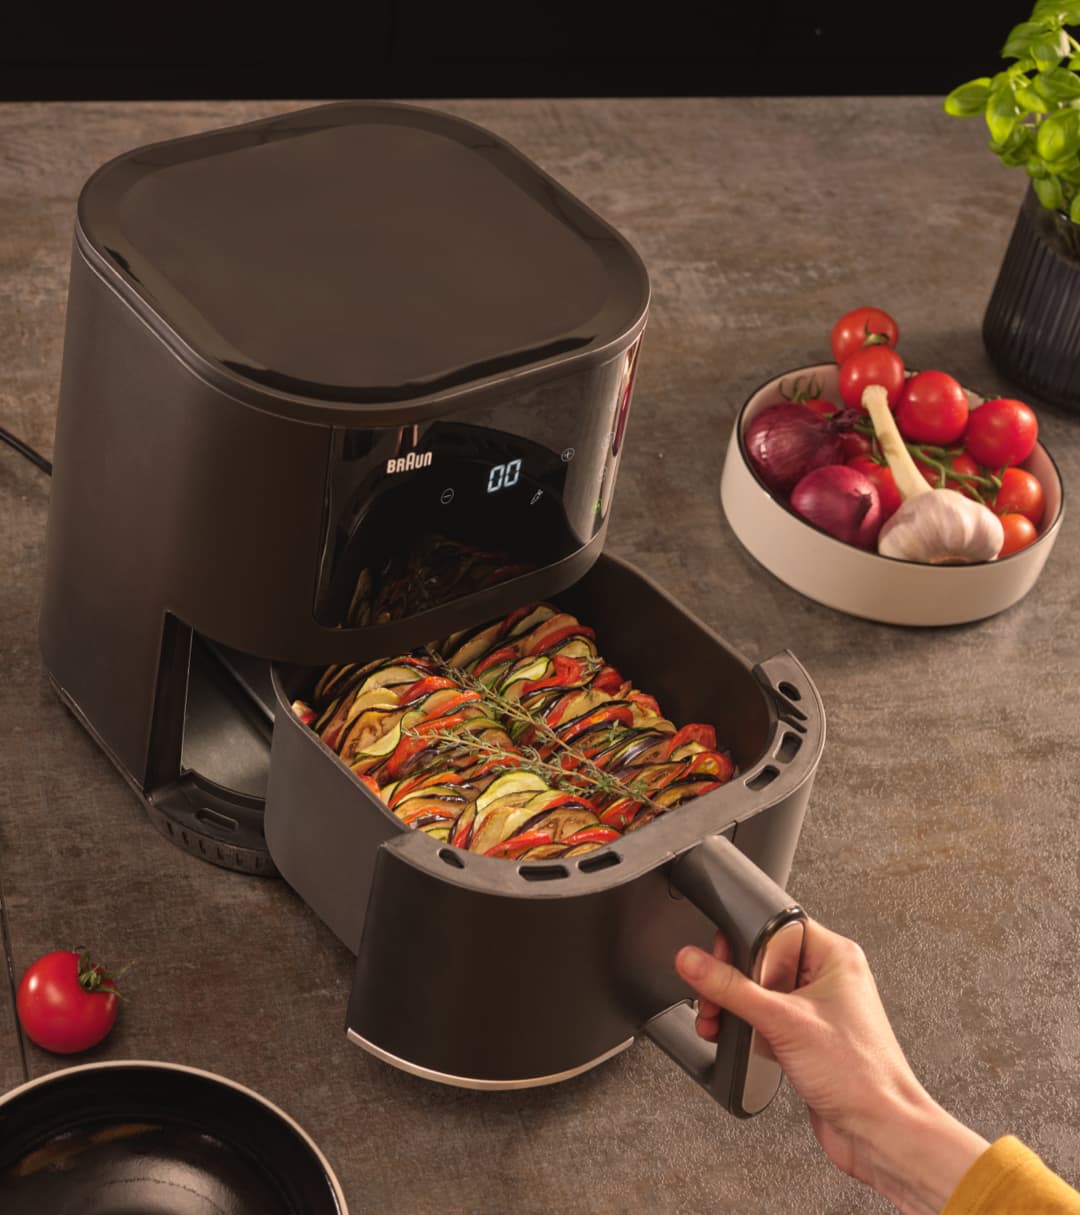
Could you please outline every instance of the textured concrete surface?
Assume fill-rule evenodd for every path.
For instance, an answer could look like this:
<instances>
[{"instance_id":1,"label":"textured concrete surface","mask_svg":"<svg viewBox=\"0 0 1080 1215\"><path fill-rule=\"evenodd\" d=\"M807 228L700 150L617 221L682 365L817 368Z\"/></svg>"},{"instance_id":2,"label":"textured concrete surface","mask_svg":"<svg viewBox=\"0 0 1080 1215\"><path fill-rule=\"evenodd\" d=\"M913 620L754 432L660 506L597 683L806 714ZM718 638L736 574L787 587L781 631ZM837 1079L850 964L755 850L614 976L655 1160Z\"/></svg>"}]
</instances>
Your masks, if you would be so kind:
<instances>
[{"instance_id":1,"label":"textured concrete surface","mask_svg":"<svg viewBox=\"0 0 1080 1215\"><path fill-rule=\"evenodd\" d=\"M941 367L983 391L1004 391L982 349L978 325L1025 183L992 159L977 124L946 119L933 99L499 102L447 104L513 141L631 237L649 266L655 292L609 545L633 560L753 660L790 647L812 672L827 706L830 734L789 887L817 917L863 942L912 1065L938 1100L988 1137L1014 1131L1075 1184L1080 1181L1080 942L1076 780L1080 647L1075 615L1076 517L1068 517L1040 584L1010 611L979 625L917 632L857 621L803 599L763 571L739 546L722 516L718 480L734 414L751 389L778 371L826 359L831 321L850 306L873 301L897 315L909 365ZM789 1087L762 1116L745 1124L722 1114L647 1042L570 1084L521 1094L484 1095L441 1088L388 1069L347 1044L341 1034L351 966L347 952L283 884L236 877L180 854L152 830L127 787L51 693L35 647L49 481L5 448L0 451L0 642L5 678L0 687L0 878L15 975L46 948L90 941L111 964L135 961L120 1025L92 1058L158 1057L208 1067L252 1085L285 1107L314 1134L339 1172L353 1212L689 1212L843 1215L889 1209L825 1160ZM74 202L82 182L103 161L136 145L295 107L249 103L0 106L0 424L50 451ZM1080 483L1080 418L1040 408L1043 436L1070 487ZM25 1074L6 991L0 993L0 1086L16 1084ZM27 1045L28 1071L37 1076L64 1062Z\"/></svg>"}]
</instances>

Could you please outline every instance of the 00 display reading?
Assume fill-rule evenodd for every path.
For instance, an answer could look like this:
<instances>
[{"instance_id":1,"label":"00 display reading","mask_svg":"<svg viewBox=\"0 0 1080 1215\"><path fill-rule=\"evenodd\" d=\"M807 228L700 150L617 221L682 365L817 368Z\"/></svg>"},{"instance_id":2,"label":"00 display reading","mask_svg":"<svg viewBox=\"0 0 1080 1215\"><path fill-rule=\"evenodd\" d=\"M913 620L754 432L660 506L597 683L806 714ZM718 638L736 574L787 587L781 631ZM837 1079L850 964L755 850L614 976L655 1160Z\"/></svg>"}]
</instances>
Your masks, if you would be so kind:
<instances>
[{"instance_id":1,"label":"00 display reading","mask_svg":"<svg viewBox=\"0 0 1080 1215\"><path fill-rule=\"evenodd\" d=\"M492 493L514 486L520 478L522 459L519 458L506 463L493 466L488 477L487 492Z\"/></svg>"}]
</instances>

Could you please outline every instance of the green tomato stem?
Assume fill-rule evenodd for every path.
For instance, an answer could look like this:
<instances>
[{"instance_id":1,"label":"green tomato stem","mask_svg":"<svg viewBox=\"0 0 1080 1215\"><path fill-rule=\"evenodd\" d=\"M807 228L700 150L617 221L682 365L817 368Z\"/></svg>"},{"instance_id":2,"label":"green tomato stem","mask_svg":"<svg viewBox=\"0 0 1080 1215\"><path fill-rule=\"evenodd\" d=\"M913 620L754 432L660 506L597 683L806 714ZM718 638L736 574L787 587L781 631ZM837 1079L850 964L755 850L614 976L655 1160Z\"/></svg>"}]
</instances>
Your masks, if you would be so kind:
<instances>
[{"instance_id":1,"label":"green tomato stem","mask_svg":"<svg viewBox=\"0 0 1080 1215\"><path fill-rule=\"evenodd\" d=\"M975 500L985 503L987 496L992 498L1001 488L1000 477L992 473L987 475L959 472L951 467L951 457L961 453L963 448L958 447L950 448L937 445L912 443L904 440L904 445L913 458L937 472L937 488L944 487L947 479L952 479ZM875 456L879 463L888 464L884 457L877 457L878 437L870 419L857 421L854 428L860 433L870 436L874 440Z\"/></svg>"}]
</instances>

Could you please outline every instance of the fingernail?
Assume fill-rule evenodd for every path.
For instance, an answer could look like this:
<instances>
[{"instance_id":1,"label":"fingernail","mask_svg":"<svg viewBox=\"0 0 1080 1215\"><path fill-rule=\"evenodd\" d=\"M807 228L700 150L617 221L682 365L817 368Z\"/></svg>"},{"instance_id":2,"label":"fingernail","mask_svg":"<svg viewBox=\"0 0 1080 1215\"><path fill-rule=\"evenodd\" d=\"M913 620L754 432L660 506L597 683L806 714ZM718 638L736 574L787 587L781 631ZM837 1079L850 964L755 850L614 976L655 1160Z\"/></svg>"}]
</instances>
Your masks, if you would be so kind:
<instances>
[{"instance_id":1,"label":"fingernail","mask_svg":"<svg viewBox=\"0 0 1080 1215\"><path fill-rule=\"evenodd\" d=\"M697 947L688 946L681 951L679 957L680 969L687 978L700 978L706 973L708 962L707 955Z\"/></svg>"}]
</instances>

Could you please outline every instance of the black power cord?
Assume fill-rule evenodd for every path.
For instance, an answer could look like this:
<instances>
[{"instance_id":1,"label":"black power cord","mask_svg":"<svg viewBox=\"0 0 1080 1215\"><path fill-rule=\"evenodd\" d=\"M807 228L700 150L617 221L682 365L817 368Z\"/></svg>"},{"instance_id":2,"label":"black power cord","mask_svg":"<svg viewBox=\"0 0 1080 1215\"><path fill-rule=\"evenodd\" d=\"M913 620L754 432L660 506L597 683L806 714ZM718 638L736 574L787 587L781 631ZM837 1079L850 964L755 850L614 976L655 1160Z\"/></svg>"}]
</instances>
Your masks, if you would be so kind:
<instances>
[{"instance_id":1,"label":"black power cord","mask_svg":"<svg viewBox=\"0 0 1080 1215\"><path fill-rule=\"evenodd\" d=\"M0 439L33 463L48 476L52 474L52 463L32 447L0 425Z\"/></svg>"}]
</instances>

